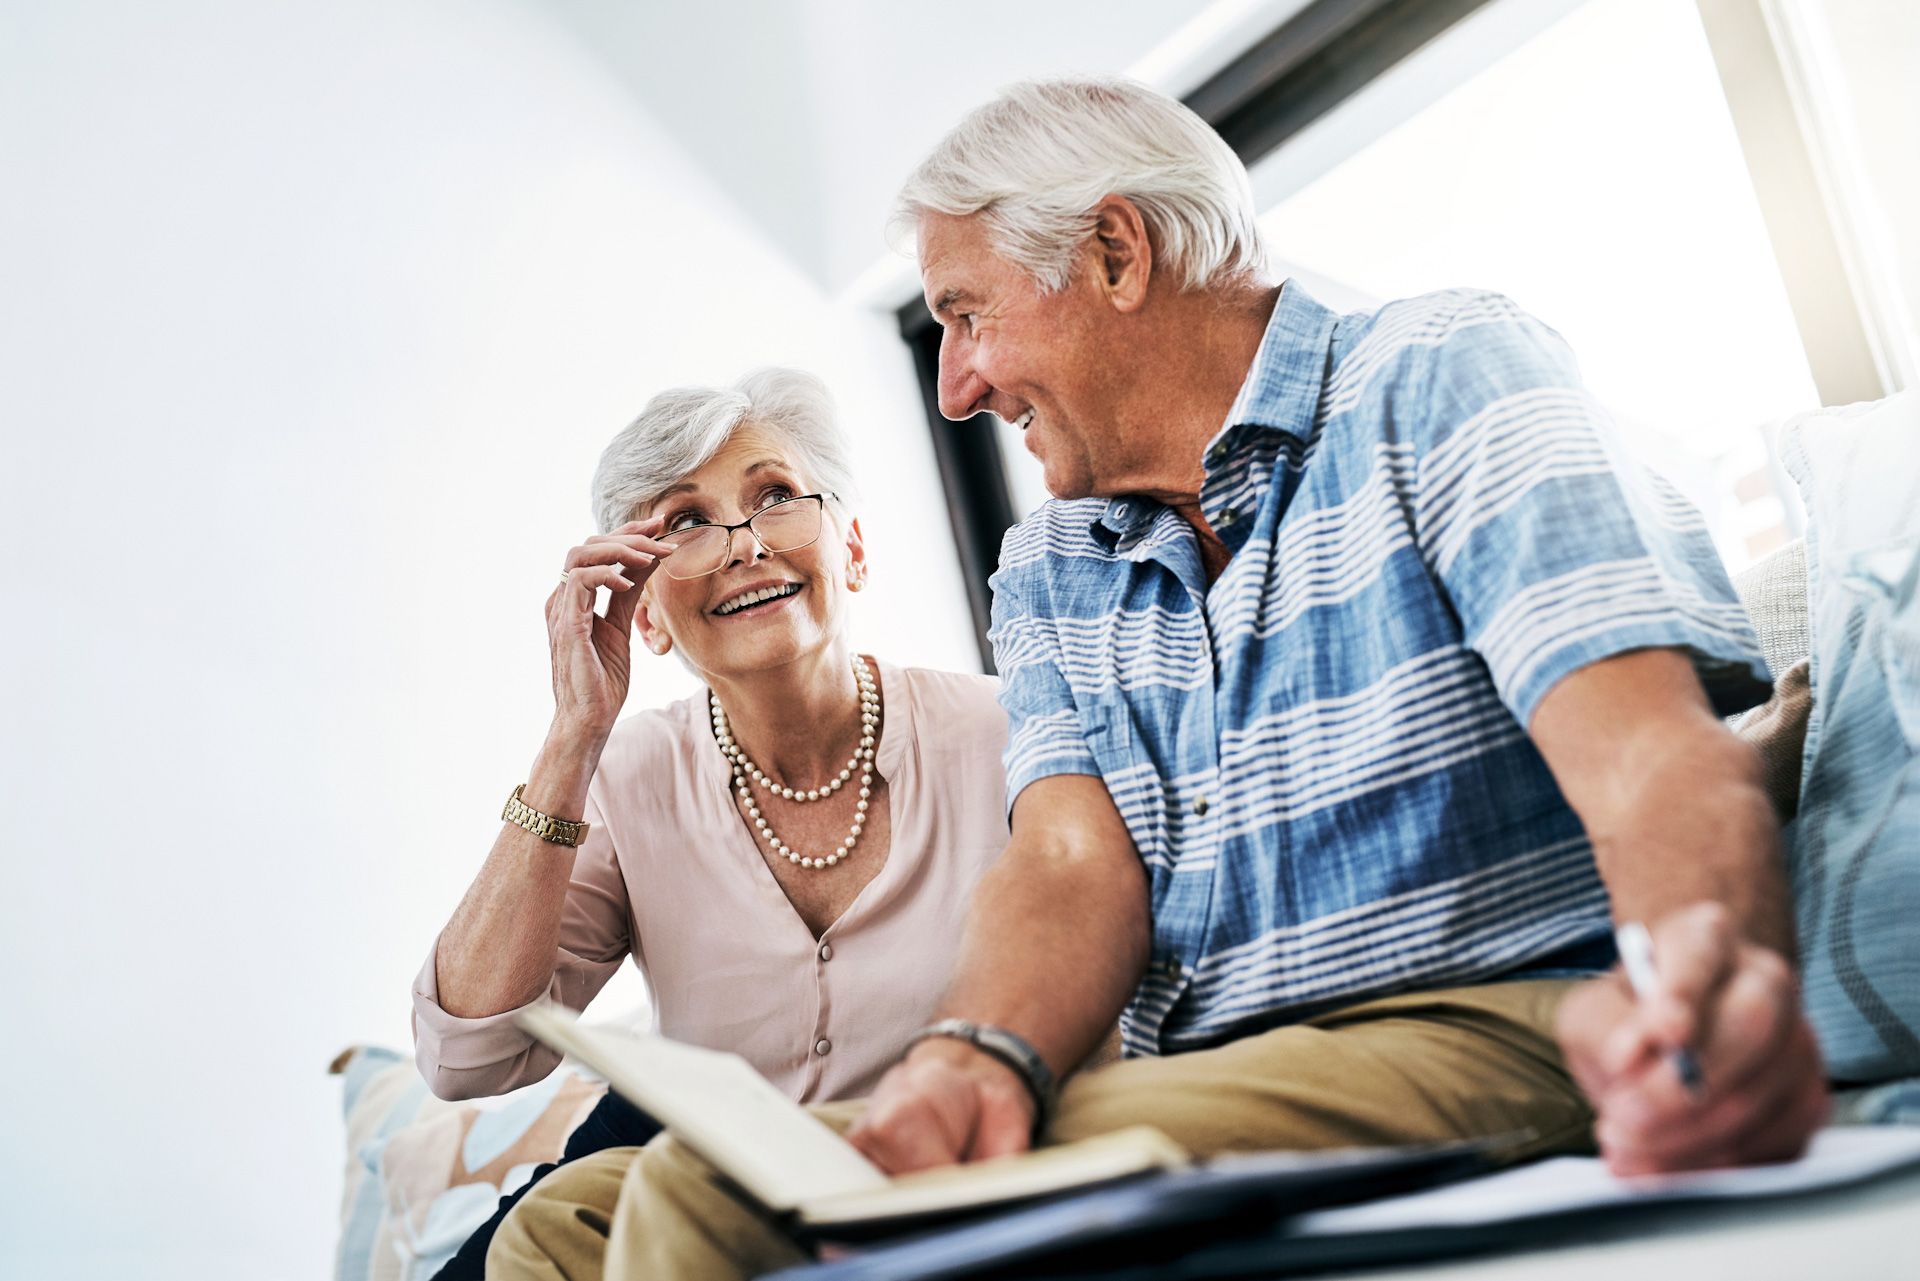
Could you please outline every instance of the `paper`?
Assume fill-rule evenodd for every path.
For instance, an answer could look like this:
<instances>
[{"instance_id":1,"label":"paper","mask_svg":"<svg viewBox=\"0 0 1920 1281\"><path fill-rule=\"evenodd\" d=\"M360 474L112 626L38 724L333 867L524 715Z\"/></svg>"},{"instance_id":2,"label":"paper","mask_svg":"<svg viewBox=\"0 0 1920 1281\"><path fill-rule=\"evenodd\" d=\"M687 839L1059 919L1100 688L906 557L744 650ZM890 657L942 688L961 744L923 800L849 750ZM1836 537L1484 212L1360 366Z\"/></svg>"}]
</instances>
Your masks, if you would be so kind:
<instances>
[{"instance_id":1,"label":"paper","mask_svg":"<svg viewBox=\"0 0 1920 1281\"><path fill-rule=\"evenodd\" d=\"M521 1012L519 1024L547 1044L573 1056L607 1079L622 1096L653 1114L699 1155L723 1170L764 1205L783 1212L810 1198L885 1189L890 1180L851 1146L769 1083L738 1056L617 1029L578 1024L569 1011L539 1004Z\"/></svg>"},{"instance_id":2,"label":"paper","mask_svg":"<svg viewBox=\"0 0 1920 1281\"><path fill-rule=\"evenodd\" d=\"M1351 1207L1314 1212L1298 1217L1290 1227L1290 1236L1340 1235L1434 1227L1473 1227L1589 1209L1652 1204L1667 1201L1775 1196L1840 1186L1909 1165L1920 1165L1920 1127L1835 1127L1818 1133L1806 1157L1789 1164L1626 1179L1614 1178L1597 1158L1559 1158L1432 1190Z\"/></svg>"}]
</instances>

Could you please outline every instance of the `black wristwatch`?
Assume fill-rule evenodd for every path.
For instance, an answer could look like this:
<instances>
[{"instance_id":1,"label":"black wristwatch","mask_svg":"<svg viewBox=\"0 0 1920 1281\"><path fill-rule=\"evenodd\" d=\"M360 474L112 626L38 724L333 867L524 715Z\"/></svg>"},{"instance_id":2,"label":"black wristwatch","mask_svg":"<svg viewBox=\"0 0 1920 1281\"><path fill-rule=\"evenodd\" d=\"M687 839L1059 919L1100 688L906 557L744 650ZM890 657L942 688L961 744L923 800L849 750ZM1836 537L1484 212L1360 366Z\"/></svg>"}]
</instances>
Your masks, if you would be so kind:
<instances>
[{"instance_id":1,"label":"black wristwatch","mask_svg":"<svg viewBox=\"0 0 1920 1281\"><path fill-rule=\"evenodd\" d=\"M1022 1037L1004 1028L948 1017L919 1030L908 1043L909 1048L928 1038L943 1037L965 1041L1005 1065L1021 1079L1035 1104L1035 1115L1032 1134L1037 1139L1053 1117L1057 1099L1057 1088L1053 1072L1032 1045Z\"/></svg>"}]
</instances>

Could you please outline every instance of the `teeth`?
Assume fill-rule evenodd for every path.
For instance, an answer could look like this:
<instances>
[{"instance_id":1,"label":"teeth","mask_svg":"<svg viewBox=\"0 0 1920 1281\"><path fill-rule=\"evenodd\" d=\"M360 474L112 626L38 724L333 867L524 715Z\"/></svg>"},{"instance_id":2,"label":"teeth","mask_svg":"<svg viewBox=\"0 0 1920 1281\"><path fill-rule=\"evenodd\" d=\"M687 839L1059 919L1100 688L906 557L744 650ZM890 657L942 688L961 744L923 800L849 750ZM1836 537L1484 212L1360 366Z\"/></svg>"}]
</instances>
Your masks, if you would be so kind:
<instances>
[{"instance_id":1,"label":"teeth","mask_svg":"<svg viewBox=\"0 0 1920 1281\"><path fill-rule=\"evenodd\" d=\"M725 615L764 601L791 595L799 590L799 584L784 584L744 593L725 602L716 609L716 613Z\"/></svg>"},{"instance_id":2,"label":"teeth","mask_svg":"<svg viewBox=\"0 0 1920 1281\"><path fill-rule=\"evenodd\" d=\"M1030 407L1010 424L1023 432L1030 425L1035 415L1035 409Z\"/></svg>"}]
</instances>

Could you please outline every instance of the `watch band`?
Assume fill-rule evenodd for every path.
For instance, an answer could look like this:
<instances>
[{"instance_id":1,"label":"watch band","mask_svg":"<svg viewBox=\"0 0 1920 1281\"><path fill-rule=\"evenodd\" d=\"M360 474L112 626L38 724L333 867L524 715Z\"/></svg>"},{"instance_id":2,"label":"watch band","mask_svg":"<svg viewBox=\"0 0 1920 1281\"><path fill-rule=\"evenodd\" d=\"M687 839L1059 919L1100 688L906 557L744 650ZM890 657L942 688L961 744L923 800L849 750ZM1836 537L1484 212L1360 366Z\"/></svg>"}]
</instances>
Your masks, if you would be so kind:
<instances>
[{"instance_id":1,"label":"watch band","mask_svg":"<svg viewBox=\"0 0 1920 1281\"><path fill-rule=\"evenodd\" d=\"M1057 1086L1053 1072L1032 1045L1022 1037L1004 1028L957 1018L948 1018L936 1022L919 1031L909 1042L909 1048L923 1040L935 1037L945 1037L965 1041L1005 1065L1022 1080L1035 1104L1033 1134L1037 1138L1052 1119L1057 1101Z\"/></svg>"},{"instance_id":2,"label":"watch band","mask_svg":"<svg viewBox=\"0 0 1920 1281\"><path fill-rule=\"evenodd\" d=\"M501 814L503 820L517 825L550 843L577 848L584 840L590 827L589 823L568 821L544 814L525 804L520 798L526 784L521 784L514 788Z\"/></svg>"}]
</instances>

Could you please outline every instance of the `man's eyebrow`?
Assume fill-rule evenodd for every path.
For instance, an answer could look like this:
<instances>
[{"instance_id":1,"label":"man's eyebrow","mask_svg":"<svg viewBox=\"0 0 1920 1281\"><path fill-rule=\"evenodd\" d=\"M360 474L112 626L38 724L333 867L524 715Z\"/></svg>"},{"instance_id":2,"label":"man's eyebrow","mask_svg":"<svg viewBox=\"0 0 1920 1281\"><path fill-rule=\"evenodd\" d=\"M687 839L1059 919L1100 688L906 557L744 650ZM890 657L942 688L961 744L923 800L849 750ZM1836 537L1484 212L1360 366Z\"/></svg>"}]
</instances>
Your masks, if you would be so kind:
<instances>
[{"instance_id":1,"label":"man's eyebrow","mask_svg":"<svg viewBox=\"0 0 1920 1281\"><path fill-rule=\"evenodd\" d=\"M973 296L964 289L956 287L948 287L941 292L929 309L936 316L948 311L956 304L973 301Z\"/></svg>"}]
</instances>

